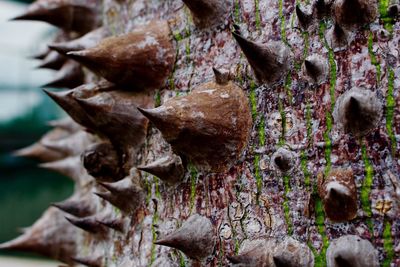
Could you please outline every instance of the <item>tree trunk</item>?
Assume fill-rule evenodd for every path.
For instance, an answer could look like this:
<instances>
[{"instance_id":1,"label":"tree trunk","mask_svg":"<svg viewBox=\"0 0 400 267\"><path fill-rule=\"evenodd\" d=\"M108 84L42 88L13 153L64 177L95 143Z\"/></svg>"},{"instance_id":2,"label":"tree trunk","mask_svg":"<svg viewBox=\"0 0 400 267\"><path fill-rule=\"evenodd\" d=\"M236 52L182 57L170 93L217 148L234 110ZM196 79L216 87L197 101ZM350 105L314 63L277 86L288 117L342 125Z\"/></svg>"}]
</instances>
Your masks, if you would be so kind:
<instances>
[{"instance_id":1,"label":"tree trunk","mask_svg":"<svg viewBox=\"0 0 400 267\"><path fill-rule=\"evenodd\" d=\"M61 151L63 162L53 161L44 165L71 176L76 182L76 190L70 201L48 209L40 220L18 240L2 246L35 251L71 264L80 263L89 266L230 266L279 266L278 247L289 236L298 241L295 246L306 246L305 253L287 250L291 257L282 256L285 266L339 266L339 257L331 264L329 248L340 236L356 235L371 242L379 258L379 266L400 266L400 218L399 213L400 183L399 136L400 132L399 57L400 25L387 1L359 0L349 8L344 0L314 2L240 0L228 1L188 1L188 7L182 1L138 0L122 1L104 0L98 3L98 15L109 36L120 36L136 29L144 22L152 20L167 21L170 32L174 62L151 74L149 79L155 82L165 69L168 74L160 86L139 88L140 82L118 84L125 79L119 68L126 71L143 64L136 74L139 80L152 70L142 62L154 60L149 50L137 54L146 55L133 65L125 65L126 58L116 62L106 56L121 55L130 48L119 39L93 52L93 58L74 51L75 59L90 70L112 82L99 91L92 88L80 93L78 101L94 100L75 109L77 102L61 103L57 96L52 96L81 126L77 127L71 119L66 125L57 124L55 129L61 133L49 139L59 143L70 137L70 151ZM203 88L207 82L232 94L238 85L248 98L242 110L240 94L233 99L221 97L209 100ZM163 26L158 25L154 30L151 25L143 28L168 55L169 44L162 36ZM174 107L182 113L162 116L148 109L160 106ZM346 266L362 266L364 254L344 258ZM262 253L249 242L260 239L279 241L265 246ZM174 159L174 169L168 161L156 170L150 164L165 157ZM101 78L86 70L86 83L97 83ZM175 96L187 97L188 105L181 108ZM245 138L244 149L228 149L230 142L239 147ZM231 128L230 116L238 120L237 126ZM201 110L200 118L186 114ZM73 136L88 129L88 135ZM107 142L101 149L92 145ZM246 121L247 112L252 119L252 124ZM213 67L218 70L215 84ZM308 260L308 247L314 256ZM149 41L141 45L148 47L153 43ZM211 237L207 222L211 222ZM61 149L46 147L52 151Z\"/></svg>"}]
</instances>

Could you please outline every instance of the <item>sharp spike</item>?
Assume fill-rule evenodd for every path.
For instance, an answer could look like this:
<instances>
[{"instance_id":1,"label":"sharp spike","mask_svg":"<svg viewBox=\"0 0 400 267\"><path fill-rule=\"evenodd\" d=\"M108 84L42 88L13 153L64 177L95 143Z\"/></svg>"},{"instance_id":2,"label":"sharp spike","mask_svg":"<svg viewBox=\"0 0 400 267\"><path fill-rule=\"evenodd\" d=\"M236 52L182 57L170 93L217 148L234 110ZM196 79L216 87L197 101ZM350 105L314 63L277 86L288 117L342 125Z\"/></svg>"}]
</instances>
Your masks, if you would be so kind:
<instances>
[{"instance_id":1,"label":"sharp spike","mask_svg":"<svg viewBox=\"0 0 400 267\"><path fill-rule=\"evenodd\" d=\"M99 256L99 258L81 257L73 257L71 258L73 262L89 267L103 267L102 259Z\"/></svg>"},{"instance_id":2,"label":"sharp spike","mask_svg":"<svg viewBox=\"0 0 400 267\"><path fill-rule=\"evenodd\" d=\"M155 244L167 246L175 248L180 250L184 253L189 257L193 259L200 260L212 254L213 249L215 244L215 236L213 227L209 219L205 217L195 214L188 219L179 229L163 238L156 241Z\"/></svg>"},{"instance_id":3,"label":"sharp spike","mask_svg":"<svg viewBox=\"0 0 400 267\"><path fill-rule=\"evenodd\" d=\"M144 193L142 188L137 185L133 183L131 177L127 177L120 181L114 183L110 183L98 182L101 186L110 191L105 193L101 192L94 193L98 196L104 199L109 202L114 206L120 209L126 213L130 213L136 210L141 203L141 202L145 197Z\"/></svg>"},{"instance_id":4,"label":"sharp spike","mask_svg":"<svg viewBox=\"0 0 400 267\"><path fill-rule=\"evenodd\" d=\"M164 123L165 118L163 118L167 116L167 114L163 108L161 107L160 107L152 109L147 109L139 107L136 108L141 112L139 113L141 113L152 122L157 125Z\"/></svg>"},{"instance_id":5,"label":"sharp spike","mask_svg":"<svg viewBox=\"0 0 400 267\"><path fill-rule=\"evenodd\" d=\"M387 13L389 17L394 18L398 17L399 15L400 5L398 4L393 4L388 7Z\"/></svg>"},{"instance_id":6,"label":"sharp spike","mask_svg":"<svg viewBox=\"0 0 400 267\"><path fill-rule=\"evenodd\" d=\"M115 182L120 180L124 178L126 174L123 169L122 162L117 152L112 144L108 143L101 143L99 144L95 144L86 149L82 156L83 160L83 164L88 173L92 176L98 181L109 182Z\"/></svg>"},{"instance_id":7,"label":"sharp spike","mask_svg":"<svg viewBox=\"0 0 400 267\"><path fill-rule=\"evenodd\" d=\"M18 233L23 234L27 233L31 228L32 227L18 227L17 229Z\"/></svg>"},{"instance_id":8,"label":"sharp spike","mask_svg":"<svg viewBox=\"0 0 400 267\"><path fill-rule=\"evenodd\" d=\"M305 267L314 266L314 256L311 250L306 244L302 243L291 237L287 236L282 240L278 240L275 247L273 248L271 252L274 265L270 266L283 267Z\"/></svg>"},{"instance_id":9,"label":"sharp spike","mask_svg":"<svg viewBox=\"0 0 400 267\"><path fill-rule=\"evenodd\" d=\"M136 168L140 170L147 172L158 177L162 180L169 183L175 183L179 181L183 178L185 171L182 161L180 157L175 155L169 155L162 158L145 166L140 166Z\"/></svg>"},{"instance_id":10,"label":"sharp spike","mask_svg":"<svg viewBox=\"0 0 400 267\"><path fill-rule=\"evenodd\" d=\"M139 108L139 111L151 121L161 132L165 140L170 143L175 153L186 157L200 169L218 172L226 170L235 161L247 142L247 138L251 127L251 115L248 106L248 99L243 93L242 89L231 82L225 85L216 84L215 82L211 82L202 84L195 88L189 95L172 98L167 101L161 106L154 109L147 109ZM235 131L239 127L243 131ZM204 146L205 142L209 145ZM227 112L229 110L233 112Z\"/></svg>"},{"instance_id":11,"label":"sharp spike","mask_svg":"<svg viewBox=\"0 0 400 267\"><path fill-rule=\"evenodd\" d=\"M97 220L97 222L105 226L106 227L110 228L119 232L124 232L125 225L123 220L121 219L103 219L101 220Z\"/></svg>"},{"instance_id":12,"label":"sharp spike","mask_svg":"<svg viewBox=\"0 0 400 267\"><path fill-rule=\"evenodd\" d=\"M283 173L287 173L291 171L294 166L294 155L291 151L281 147L272 155L272 165L278 170Z\"/></svg>"},{"instance_id":13,"label":"sharp spike","mask_svg":"<svg viewBox=\"0 0 400 267\"><path fill-rule=\"evenodd\" d=\"M103 104L102 102L97 101L99 97L97 96L90 98L83 99L85 98L77 98L76 100L89 115L90 116L94 116L98 113L100 112L102 113L105 111L104 109L109 106ZM102 115L102 116L104 115L103 113Z\"/></svg>"},{"instance_id":14,"label":"sharp spike","mask_svg":"<svg viewBox=\"0 0 400 267\"><path fill-rule=\"evenodd\" d=\"M304 64L305 64L306 69L310 76L314 77L313 78L318 76L320 73L320 69L314 64L315 63L309 60L305 60Z\"/></svg>"},{"instance_id":15,"label":"sharp spike","mask_svg":"<svg viewBox=\"0 0 400 267\"><path fill-rule=\"evenodd\" d=\"M236 34L241 35L241 29L239 25L238 24L234 24L232 25L233 29L233 30Z\"/></svg>"},{"instance_id":16,"label":"sharp spike","mask_svg":"<svg viewBox=\"0 0 400 267\"><path fill-rule=\"evenodd\" d=\"M284 258L279 256L273 256L273 261L275 265L275 267L297 267L297 265L292 265L291 262Z\"/></svg>"},{"instance_id":17,"label":"sharp spike","mask_svg":"<svg viewBox=\"0 0 400 267\"><path fill-rule=\"evenodd\" d=\"M74 133L81 129L80 125L75 122L71 117L67 116L65 117L60 119L49 121L46 123L50 126L55 128L59 128L66 131L70 133Z\"/></svg>"},{"instance_id":18,"label":"sharp spike","mask_svg":"<svg viewBox=\"0 0 400 267\"><path fill-rule=\"evenodd\" d=\"M182 0L192 13L193 20L197 27L202 28L215 27L223 24L227 18L229 14L229 10L230 2L225 0Z\"/></svg>"},{"instance_id":19,"label":"sharp spike","mask_svg":"<svg viewBox=\"0 0 400 267\"><path fill-rule=\"evenodd\" d=\"M80 156L76 156L72 157L69 157L61 160L50 162L40 164L39 167L53 171L61 174L71 178L75 181L79 181L80 177L84 175L83 170L81 163Z\"/></svg>"},{"instance_id":20,"label":"sharp spike","mask_svg":"<svg viewBox=\"0 0 400 267\"><path fill-rule=\"evenodd\" d=\"M348 260L344 258L343 257L342 255L338 255L334 258L336 265L336 266L343 267L353 267L354 265Z\"/></svg>"},{"instance_id":21,"label":"sharp spike","mask_svg":"<svg viewBox=\"0 0 400 267\"><path fill-rule=\"evenodd\" d=\"M28 9L25 13L14 18L11 20L29 20L46 22L69 31L76 31L82 33L87 32L97 26L100 22L100 18L96 15L97 13L98 6L95 5L96 1L84 5L80 4L74 4L67 1L54 1L50 4L43 4L43 1L37 1L30 5Z\"/></svg>"},{"instance_id":22,"label":"sharp spike","mask_svg":"<svg viewBox=\"0 0 400 267\"><path fill-rule=\"evenodd\" d=\"M374 92L360 88L352 88L337 99L333 114L335 123L347 133L350 133L357 137L365 136L377 127L381 120L383 109L381 101L379 100Z\"/></svg>"},{"instance_id":23,"label":"sharp spike","mask_svg":"<svg viewBox=\"0 0 400 267\"><path fill-rule=\"evenodd\" d=\"M51 205L67 213L79 218L86 217L92 215L95 211L95 210L90 200L92 200L86 198L80 197L76 198L74 195L72 198L65 200L61 202L53 203Z\"/></svg>"},{"instance_id":24,"label":"sharp spike","mask_svg":"<svg viewBox=\"0 0 400 267\"><path fill-rule=\"evenodd\" d=\"M236 266L250 267L251 266L274 266L271 260L270 254L272 250L276 247L276 239L258 239L251 241L245 241L242 246L239 252L239 255L227 257L230 262Z\"/></svg>"},{"instance_id":25,"label":"sharp spike","mask_svg":"<svg viewBox=\"0 0 400 267\"><path fill-rule=\"evenodd\" d=\"M57 92L55 92L45 89L42 90L49 96L60 106L64 109L69 109L71 105L76 105L76 104L72 97L73 90L68 90Z\"/></svg>"},{"instance_id":26,"label":"sharp spike","mask_svg":"<svg viewBox=\"0 0 400 267\"><path fill-rule=\"evenodd\" d=\"M95 67L95 63L96 64L91 56L91 50L89 49L85 50L68 52L66 54L67 57L78 62L83 65L89 68L90 69Z\"/></svg>"},{"instance_id":27,"label":"sharp spike","mask_svg":"<svg viewBox=\"0 0 400 267\"><path fill-rule=\"evenodd\" d=\"M97 222L97 220L92 216L90 217L79 218L65 217L67 221L79 228L87 232L94 234L104 234L108 231L107 230L105 226Z\"/></svg>"},{"instance_id":28,"label":"sharp spike","mask_svg":"<svg viewBox=\"0 0 400 267\"><path fill-rule=\"evenodd\" d=\"M100 135L108 137L111 142L115 147L116 150L121 149L126 149L126 147L131 147L135 149L141 146L145 139L147 131L148 121L137 109L136 105L147 107L152 107L154 104L154 99L150 94L144 93L136 93L119 90L113 90L105 92L100 92L94 96L86 98L76 98L77 102L95 125L96 132ZM129 171L126 170L125 176Z\"/></svg>"},{"instance_id":29,"label":"sharp spike","mask_svg":"<svg viewBox=\"0 0 400 267\"><path fill-rule=\"evenodd\" d=\"M18 250L23 251L32 249L34 245L35 240L32 240L28 233L26 233L10 241L0 244L0 250Z\"/></svg>"},{"instance_id":30,"label":"sharp spike","mask_svg":"<svg viewBox=\"0 0 400 267\"><path fill-rule=\"evenodd\" d=\"M326 60L320 56L316 54L315 54L306 58L304 62L304 72L308 75L309 79L311 82L319 84L325 82L327 78L328 74L328 68Z\"/></svg>"},{"instance_id":31,"label":"sharp spike","mask_svg":"<svg viewBox=\"0 0 400 267\"><path fill-rule=\"evenodd\" d=\"M322 198L326 215L330 220L337 222L347 221L351 220L355 218L357 214L357 191L352 170L350 169L332 169L325 179L324 177L322 184L321 182L318 187L320 196Z\"/></svg>"},{"instance_id":32,"label":"sharp spike","mask_svg":"<svg viewBox=\"0 0 400 267\"><path fill-rule=\"evenodd\" d=\"M321 19L329 15L330 14L331 6L333 1L325 0L317 0L314 2L314 6L313 6L318 18Z\"/></svg>"},{"instance_id":33,"label":"sharp spike","mask_svg":"<svg viewBox=\"0 0 400 267\"><path fill-rule=\"evenodd\" d=\"M58 53L54 51L51 51L42 62L41 64L36 67L36 68L40 69L41 67L42 69L44 68L56 70L59 70L63 65L66 61L66 58Z\"/></svg>"},{"instance_id":34,"label":"sharp spike","mask_svg":"<svg viewBox=\"0 0 400 267\"><path fill-rule=\"evenodd\" d=\"M172 71L175 58L175 51L173 46L172 35L167 22L163 21L153 21L148 24L138 27L133 32L116 37L110 37L103 40L96 46L87 50L68 52L67 56L75 60L85 66L98 75L113 83L125 86L133 87L133 90L140 91L150 90L162 87ZM144 46L135 44L142 44L150 34L154 39L154 41ZM160 58L160 51L163 51L162 56Z\"/></svg>"},{"instance_id":35,"label":"sharp spike","mask_svg":"<svg viewBox=\"0 0 400 267\"><path fill-rule=\"evenodd\" d=\"M306 13L301 9L299 4L297 4L295 9L298 20L300 25L303 29L307 29L310 24L311 24L312 20L312 14L308 14Z\"/></svg>"},{"instance_id":36,"label":"sharp spike","mask_svg":"<svg viewBox=\"0 0 400 267\"><path fill-rule=\"evenodd\" d=\"M326 260L327 266L338 266L342 267L353 266L358 266L379 267L379 257L378 252L370 242L355 235L344 235L337 239L331 241L329 246L326 252Z\"/></svg>"},{"instance_id":37,"label":"sharp spike","mask_svg":"<svg viewBox=\"0 0 400 267\"><path fill-rule=\"evenodd\" d=\"M48 45L49 48L58 52L64 55L66 55L68 52L77 51L88 49L96 46L103 39L110 35L110 32L105 27L101 27L88 33L81 37L77 39L70 41L65 42L55 43Z\"/></svg>"},{"instance_id":38,"label":"sharp spike","mask_svg":"<svg viewBox=\"0 0 400 267\"><path fill-rule=\"evenodd\" d=\"M84 82L84 74L79 64L73 61L69 60L64 63L64 64L61 68L57 73L54 80L46 84L41 86L42 88L46 87L61 88L74 88L80 85Z\"/></svg>"},{"instance_id":39,"label":"sharp spike","mask_svg":"<svg viewBox=\"0 0 400 267\"><path fill-rule=\"evenodd\" d=\"M75 254L75 250L77 246L76 240L75 238L77 233L74 227L70 227L69 224L63 222L61 215L63 215L57 209L49 208L44 213L24 234L15 239L0 245L0 249L4 249L36 253L68 263L72 263L69 258L71 255Z\"/></svg>"},{"instance_id":40,"label":"sharp spike","mask_svg":"<svg viewBox=\"0 0 400 267\"><path fill-rule=\"evenodd\" d=\"M64 42L62 43L58 43L50 44L49 43L48 48L57 52L60 54L61 54L66 56L68 52L75 51L83 50L86 49L82 47L70 48L68 44L69 44L68 42Z\"/></svg>"},{"instance_id":41,"label":"sharp spike","mask_svg":"<svg viewBox=\"0 0 400 267\"><path fill-rule=\"evenodd\" d=\"M231 75L229 71L224 69L218 69L214 67L212 68L214 73L215 78L215 82L220 85L224 85L228 84L228 83L231 79Z\"/></svg>"},{"instance_id":42,"label":"sharp spike","mask_svg":"<svg viewBox=\"0 0 400 267\"><path fill-rule=\"evenodd\" d=\"M33 55L29 56L29 58L39 60L44 60L46 56L50 53L50 50L47 48L46 48L42 50Z\"/></svg>"},{"instance_id":43,"label":"sharp spike","mask_svg":"<svg viewBox=\"0 0 400 267\"><path fill-rule=\"evenodd\" d=\"M314 257L312 252L307 246L292 238L287 236L282 239L277 239L271 238L254 240L243 243L242 247L239 252L239 255L233 257L233 263L243 267L258 266L274 266L279 267L283 266L294 267L305 267L314 266Z\"/></svg>"},{"instance_id":44,"label":"sharp spike","mask_svg":"<svg viewBox=\"0 0 400 267\"><path fill-rule=\"evenodd\" d=\"M339 24L335 23L333 27L333 32L335 36L338 40L343 40L341 39L345 38L345 33L343 29L341 28Z\"/></svg>"},{"instance_id":45,"label":"sharp spike","mask_svg":"<svg viewBox=\"0 0 400 267\"><path fill-rule=\"evenodd\" d=\"M332 28L327 32L327 40L330 45L335 52L343 50L347 47L349 40L347 32L337 23L336 22Z\"/></svg>"},{"instance_id":46,"label":"sharp spike","mask_svg":"<svg viewBox=\"0 0 400 267\"><path fill-rule=\"evenodd\" d=\"M286 169L290 168L289 164L286 164L289 162L286 162L282 156L276 156L274 160L274 162L279 169Z\"/></svg>"},{"instance_id":47,"label":"sharp spike","mask_svg":"<svg viewBox=\"0 0 400 267\"><path fill-rule=\"evenodd\" d=\"M113 194L110 192L94 192L95 195L107 201L108 202L109 202L115 206L113 203L115 202L114 199L115 198Z\"/></svg>"},{"instance_id":48,"label":"sharp spike","mask_svg":"<svg viewBox=\"0 0 400 267\"><path fill-rule=\"evenodd\" d=\"M126 200L125 200L118 196L110 192L95 192L94 194L98 196L108 202L115 207L128 214L137 209L137 203L127 203Z\"/></svg>"},{"instance_id":49,"label":"sharp spike","mask_svg":"<svg viewBox=\"0 0 400 267\"><path fill-rule=\"evenodd\" d=\"M346 117L350 120L354 120L358 118L357 117L361 116L361 112L360 103L354 96L350 96L348 106L348 113L347 111L348 116Z\"/></svg>"},{"instance_id":50,"label":"sharp spike","mask_svg":"<svg viewBox=\"0 0 400 267\"><path fill-rule=\"evenodd\" d=\"M112 193L112 194L117 195L121 193L123 192L121 191L125 191L124 187L116 185L112 183L100 182L97 183L100 185Z\"/></svg>"},{"instance_id":51,"label":"sharp spike","mask_svg":"<svg viewBox=\"0 0 400 267\"><path fill-rule=\"evenodd\" d=\"M271 42L265 45L256 43L246 39L242 36L236 32L232 32L233 35L243 52L252 68L257 79L261 82L269 84L272 84L281 80L286 74L290 65L290 53L287 47L281 42Z\"/></svg>"},{"instance_id":52,"label":"sharp spike","mask_svg":"<svg viewBox=\"0 0 400 267\"><path fill-rule=\"evenodd\" d=\"M56 128L49 131L41 137L40 142L47 141L59 140L67 137L67 136L71 134L69 132L59 128Z\"/></svg>"},{"instance_id":53,"label":"sharp spike","mask_svg":"<svg viewBox=\"0 0 400 267\"><path fill-rule=\"evenodd\" d=\"M94 139L93 135L90 134L84 131L78 131L70 135L65 138L57 140L42 140L42 145L52 150L62 153L67 156L73 156L82 154L86 147L87 147L93 143Z\"/></svg>"},{"instance_id":54,"label":"sharp spike","mask_svg":"<svg viewBox=\"0 0 400 267\"><path fill-rule=\"evenodd\" d=\"M17 16L10 19L10 21L27 20L40 21L44 21L45 18L46 20L46 15L44 11L45 10L29 10L23 14Z\"/></svg>"},{"instance_id":55,"label":"sharp spike","mask_svg":"<svg viewBox=\"0 0 400 267\"><path fill-rule=\"evenodd\" d=\"M371 0L337 0L339 1L334 1L333 8L334 17L336 22L340 25L347 28L353 28L360 27L366 24L372 23L376 18L378 14L378 9L375 1Z\"/></svg>"},{"instance_id":56,"label":"sharp spike","mask_svg":"<svg viewBox=\"0 0 400 267\"><path fill-rule=\"evenodd\" d=\"M95 129L91 121L82 107L78 104L74 95L75 92L83 91L84 86L83 86L70 90L55 92L45 89L42 90L49 96L64 110L71 116L71 118L79 124L92 130ZM82 88L82 90L79 89Z\"/></svg>"},{"instance_id":57,"label":"sharp spike","mask_svg":"<svg viewBox=\"0 0 400 267\"><path fill-rule=\"evenodd\" d=\"M16 156L24 156L36 159L42 162L49 162L59 160L65 158L66 155L60 152L49 149L42 144L44 142L54 140L58 140L66 137L69 133L61 129L55 128L46 133L40 140L39 142L35 143L28 147L15 151L14 154Z\"/></svg>"},{"instance_id":58,"label":"sharp spike","mask_svg":"<svg viewBox=\"0 0 400 267\"><path fill-rule=\"evenodd\" d=\"M39 143L35 143L27 147L14 151L13 154L14 156L31 158L34 159L38 160L42 162L49 162L53 161L60 160L66 156L64 154L57 151L54 151L47 148L41 144Z\"/></svg>"},{"instance_id":59,"label":"sharp spike","mask_svg":"<svg viewBox=\"0 0 400 267\"><path fill-rule=\"evenodd\" d=\"M254 259L255 258L248 257L246 256L235 255L231 256L227 256L228 261L229 261L233 264L251 264Z\"/></svg>"}]
</instances>

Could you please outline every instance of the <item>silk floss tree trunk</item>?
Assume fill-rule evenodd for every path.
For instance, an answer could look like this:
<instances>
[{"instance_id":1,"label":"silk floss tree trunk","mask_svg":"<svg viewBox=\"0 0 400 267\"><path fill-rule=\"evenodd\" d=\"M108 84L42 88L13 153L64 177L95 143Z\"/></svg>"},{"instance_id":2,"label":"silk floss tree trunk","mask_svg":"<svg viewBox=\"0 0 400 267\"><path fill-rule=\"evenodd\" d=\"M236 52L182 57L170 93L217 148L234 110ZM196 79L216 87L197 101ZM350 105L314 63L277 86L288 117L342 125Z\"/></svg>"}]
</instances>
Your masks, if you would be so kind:
<instances>
[{"instance_id":1,"label":"silk floss tree trunk","mask_svg":"<svg viewBox=\"0 0 400 267\"><path fill-rule=\"evenodd\" d=\"M65 88L44 91L70 116L50 123L54 128L35 144L16 152L17 155L36 158L42 162L40 166L67 175L75 181L75 192L69 199L51 205L37 222L16 239L3 244L1 248L36 252L64 262L69 266L80 265L93 267L164 266L358 266L400 266L400 222L399 215L400 181L399 139L400 133L399 57L400 25L398 20L399 3L394 0L247 1L243 0L124 1L110 0L37 0L18 19L45 21L60 28L59 37L35 57L44 59L42 66L60 69L55 79L46 86Z\"/></svg>"}]
</instances>

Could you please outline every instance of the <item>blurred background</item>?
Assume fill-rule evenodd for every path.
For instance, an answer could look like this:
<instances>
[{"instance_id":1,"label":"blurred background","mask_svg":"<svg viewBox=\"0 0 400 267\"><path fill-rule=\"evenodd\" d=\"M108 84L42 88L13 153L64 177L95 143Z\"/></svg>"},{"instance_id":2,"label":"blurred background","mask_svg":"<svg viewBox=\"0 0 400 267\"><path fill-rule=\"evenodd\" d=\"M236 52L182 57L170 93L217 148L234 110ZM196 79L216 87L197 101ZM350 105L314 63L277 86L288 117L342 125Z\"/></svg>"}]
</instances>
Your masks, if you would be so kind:
<instances>
[{"instance_id":1,"label":"blurred background","mask_svg":"<svg viewBox=\"0 0 400 267\"><path fill-rule=\"evenodd\" d=\"M30 226L52 202L60 201L68 197L72 192L73 188L72 181L64 177L37 167L38 162L13 156L11 152L36 142L49 129L45 122L64 116L60 109L44 94L40 87L51 80L55 72L42 69L34 69L41 62L28 58L40 50L54 35L56 29L42 22L7 21L11 18L23 13L30 1L22 1L0 0L0 243L7 241L16 237L20 234L19 229ZM36 266L41 267L58 265L39 261L36 256L33 260L33 255L0 251L0 267Z\"/></svg>"}]
</instances>

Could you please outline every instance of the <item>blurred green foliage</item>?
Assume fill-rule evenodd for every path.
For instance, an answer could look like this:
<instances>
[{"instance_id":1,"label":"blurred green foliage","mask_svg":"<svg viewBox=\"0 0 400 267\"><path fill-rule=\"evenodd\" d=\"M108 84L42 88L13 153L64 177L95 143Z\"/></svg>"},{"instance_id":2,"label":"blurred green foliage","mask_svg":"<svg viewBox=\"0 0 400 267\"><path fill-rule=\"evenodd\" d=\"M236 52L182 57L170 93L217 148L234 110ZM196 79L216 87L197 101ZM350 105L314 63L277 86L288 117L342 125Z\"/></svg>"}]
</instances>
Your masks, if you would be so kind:
<instances>
[{"instance_id":1,"label":"blurred green foliage","mask_svg":"<svg viewBox=\"0 0 400 267\"><path fill-rule=\"evenodd\" d=\"M12 152L18 149L29 145L39 140L42 135L50 129L46 125L46 121L57 118L60 114L59 110L52 102L49 98L44 96L39 104L24 114L5 122L0 122L0 242L4 242L19 236L18 228L31 226L49 206L50 203L60 201L70 196L73 190L73 184L70 179L49 171L38 168L36 161L12 156ZM1 254L16 254L8 252L1 251Z\"/></svg>"},{"instance_id":2,"label":"blurred green foliage","mask_svg":"<svg viewBox=\"0 0 400 267\"><path fill-rule=\"evenodd\" d=\"M30 3L35 2L32 0L12 0L16 2Z\"/></svg>"}]
</instances>

